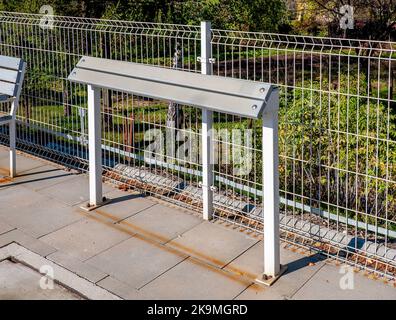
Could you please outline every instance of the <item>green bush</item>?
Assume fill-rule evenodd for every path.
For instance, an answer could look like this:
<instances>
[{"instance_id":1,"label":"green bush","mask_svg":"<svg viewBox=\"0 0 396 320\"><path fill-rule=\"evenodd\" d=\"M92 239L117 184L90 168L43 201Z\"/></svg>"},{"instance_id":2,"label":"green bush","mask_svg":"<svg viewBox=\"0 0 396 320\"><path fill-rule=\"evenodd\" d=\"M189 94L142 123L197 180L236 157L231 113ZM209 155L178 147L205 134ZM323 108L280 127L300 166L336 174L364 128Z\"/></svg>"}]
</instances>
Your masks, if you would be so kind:
<instances>
[{"instance_id":1,"label":"green bush","mask_svg":"<svg viewBox=\"0 0 396 320\"><path fill-rule=\"evenodd\" d=\"M384 225L386 219L396 221L396 165L396 124L395 107L373 97L361 97L370 91L365 76L360 73L359 78L341 74L338 85L331 84L324 78L313 82L311 89L294 89L282 95L280 114L280 152L281 156L280 171L281 189L291 194L300 194L311 199L307 204L374 224ZM339 92L346 92L345 88L349 88L349 92L345 94ZM355 211L360 213L356 218Z\"/></svg>"}]
</instances>

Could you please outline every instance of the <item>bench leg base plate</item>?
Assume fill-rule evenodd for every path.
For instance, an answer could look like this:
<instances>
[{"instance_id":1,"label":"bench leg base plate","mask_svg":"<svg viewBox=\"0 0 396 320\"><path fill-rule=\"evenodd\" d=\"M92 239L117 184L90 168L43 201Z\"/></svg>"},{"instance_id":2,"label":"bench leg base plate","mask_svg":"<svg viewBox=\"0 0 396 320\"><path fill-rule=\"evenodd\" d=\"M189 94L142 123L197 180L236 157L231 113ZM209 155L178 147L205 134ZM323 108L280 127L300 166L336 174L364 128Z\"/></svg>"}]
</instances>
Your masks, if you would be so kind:
<instances>
[{"instance_id":1,"label":"bench leg base plate","mask_svg":"<svg viewBox=\"0 0 396 320\"><path fill-rule=\"evenodd\" d=\"M255 282L261 285L270 286L274 284L287 270L288 269L287 265L282 265L281 264L279 273L277 276L273 277L269 277L264 274L261 276L255 279Z\"/></svg>"},{"instance_id":2,"label":"bench leg base plate","mask_svg":"<svg viewBox=\"0 0 396 320\"><path fill-rule=\"evenodd\" d=\"M80 210L81 209L88 212L92 211L98 208L108 204L111 202L111 199L106 199L106 200L99 204L95 205L83 204L85 205L80 206Z\"/></svg>"}]
</instances>

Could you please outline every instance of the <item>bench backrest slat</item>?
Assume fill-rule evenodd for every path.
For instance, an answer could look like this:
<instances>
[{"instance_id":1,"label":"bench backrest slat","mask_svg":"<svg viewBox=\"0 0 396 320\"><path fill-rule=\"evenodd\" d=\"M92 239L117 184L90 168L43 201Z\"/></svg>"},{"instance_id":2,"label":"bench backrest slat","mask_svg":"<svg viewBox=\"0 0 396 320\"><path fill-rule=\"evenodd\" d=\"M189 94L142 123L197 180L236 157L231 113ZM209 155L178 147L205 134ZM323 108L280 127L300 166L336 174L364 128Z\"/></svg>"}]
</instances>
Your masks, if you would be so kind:
<instances>
[{"instance_id":1,"label":"bench backrest slat","mask_svg":"<svg viewBox=\"0 0 396 320\"><path fill-rule=\"evenodd\" d=\"M15 84L3 81L0 80L0 94L9 95L7 96L15 97L15 92L16 86Z\"/></svg>"},{"instance_id":2,"label":"bench backrest slat","mask_svg":"<svg viewBox=\"0 0 396 320\"><path fill-rule=\"evenodd\" d=\"M22 59L13 57L3 56L0 55L0 94L6 95L17 98L19 96L21 84L23 80L25 66L26 64Z\"/></svg>"},{"instance_id":3,"label":"bench backrest slat","mask_svg":"<svg viewBox=\"0 0 396 320\"><path fill-rule=\"evenodd\" d=\"M11 57L7 56L1 56L0 54L0 68L5 68L15 70L19 70L20 66L21 60L20 58Z\"/></svg>"},{"instance_id":4,"label":"bench backrest slat","mask_svg":"<svg viewBox=\"0 0 396 320\"><path fill-rule=\"evenodd\" d=\"M0 81L4 81L8 82L13 83L15 84L17 81L19 71L17 70L13 70L2 68L0 68Z\"/></svg>"}]
</instances>

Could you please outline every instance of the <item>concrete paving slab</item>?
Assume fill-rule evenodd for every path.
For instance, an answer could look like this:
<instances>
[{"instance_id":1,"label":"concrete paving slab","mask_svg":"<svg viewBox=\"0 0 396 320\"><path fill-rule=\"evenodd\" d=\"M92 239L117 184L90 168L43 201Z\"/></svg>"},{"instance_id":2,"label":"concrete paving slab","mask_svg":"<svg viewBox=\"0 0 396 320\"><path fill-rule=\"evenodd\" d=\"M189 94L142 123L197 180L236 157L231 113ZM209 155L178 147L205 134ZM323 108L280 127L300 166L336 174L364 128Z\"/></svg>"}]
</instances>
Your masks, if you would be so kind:
<instances>
[{"instance_id":1,"label":"concrete paving slab","mask_svg":"<svg viewBox=\"0 0 396 320\"><path fill-rule=\"evenodd\" d=\"M0 256L8 255L8 259L25 265L37 272L44 273L47 277L52 278L54 282L63 285L64 287L72 289L84 298L98 300L119 300L119 298L111 293L82 278L70 271L35 253L17 244L13 243L4 248L0 248ZM43 266L45 266L45 270L42 271Z\"/></svg>"},{"instance_id":2,"label":"concrete paving slab","mask_svg":"<svg viewBox=\"0 0 396 320\"><path fill-rule=\"evenodd\" d=\"M130 235L110 225L90 219L83 219L54 232L41 238L40 239L44 242L83 261L101 252L130 237Z\"/></svg>"},{"instance_id":3,"label":"concrete paving slab","mask_svg":"<svg viewBox=\"0 0 396 320\"><path fill-rule=\"evenodd\" d=\"M140 299L175 299L179 300L190 299L232 299L250 285L250 282L243 281L239 278L230 276L225 272L214 267L199 263L190 257L139 290Z\"/></svg>"},{"instance_id":4,"label":"concrete paving slab","mask_svg":"<svg viewBox=\"0 0 396 320\"><path fill-rule=\"evenodd\" d=\"M15 229L15 227L8 224L2 219L0 219L0 235Z\"/></svg>"},{"instance_id":5,"label":"concrete paving slab","mask_svg":"<svg viewBox=\"0 0 396 320\"><path fill-rule=\"evenodd\" d=\"M53 184L51 179L13 185L0 185L0 248L15 241L43 257L50 257L47 262L72 271L77 279L99 284L116 295L129 299L193 299L292 299L317 299L340 298L363 299L369 294L394 299L395 288L367 278L355 280L355 290L343 290L338 286L341 276L336 269L331 273L322 261L315 261L310 265L313 259L289 250L281 249L281 262L290 264L288 271L269 289L251 283L254 276L262 272L263 258L262 242L226 227L206 222L199 223L190 229L184 227L190 217L187 213L166 212L176 210L156 203L152 208L161 207L160 211L149 214L149 209L145 207L147 198L141 204L132 197L126 201L113 201L111 212L115 214L116 220L100 213L100 209L89 214L82 212L81 219L66 226L71 210L79 211L77 207L69 207L80 199L81 194L88 195L88 179L81 175ZM56 172L46 161L39 166L29 170L13 181L23 181ZM113 198L124 197L126 193L105 185L106 196ZM0 149L0 158L8 159L8 151ZM182 235L163 245L160 244L178 233ZM39 240L33 238L45 232L50 232ZM142 217L141 225L135 225L136 231L131 226ZM126 240L134 235L140 242ZM89 264L85 260L94 261L97 255L98 263ZM124 247L111 251L123 243L129 243ZM112 274L101 269L97 266L111 269ZM51 233L56 228L58 218L61 228ZM66 211L51 210L47 208L62 208ZM197 257L184 260L187 255ZM53 195L46 194L56 188ZM48 221L48 226L41 226ZM64 279L70 279L69 274ZM130 218L131 207L133 212Z\"/></svg>"},{"instance_id":6,"label":"concrete paving slab","mask_svg":"<svg viewBox=\"0 0 396 320\"><path fill-rule=\"evenodd\" d=\"M9 156L9 148L5 147L7 146L0 145L0 158L4 158Z\"/></svg>"},{"instance_id":7,"label":"concrete paving slab","mask_svg":"<svg viewBox=\"0 0 396 320\"><path fill-rule=\"evenodd\" d=\"M101 280L107 277L107 274L88 264L72 256L61 251L57 251L52 254L46 257L48 259L65 268L75 273L79 276L90 281L91 282L96 283Z\"/></svg>"},{"instance_id":8,"label":"concrete paving slab","mask_svg":"<svg viewBox=\"0 0 396 320\"><path fill-rule=\"evenodd\" d=\"M36 201L49 199L48 198L26 188L19 186L13 186L8 188L0 188L0 215L6 214L10 214L10 212L16 212L20 208L29 205L36 202Z\"/></svg>"},{"instance_id":9,"label":"concrete paving slab","mask_svg":"<svg viewBox=\"0 0 396 320\"><path fill-rule=\"evenodd\" d=\"M165 206L161 204L157 204L125 220L132 228L137 228L137 233L140 229L144 234L144 231L150 230L150 234L149 236L154 238L161 243L165 243L175 238L201 223L202 223L202 219L192 214L185 213L185 212Z\"/></svg>"},{"instance_id":10,"label":"concrete paving slab","mask_svg":"<svg viewBox=\"0 0 396 320\"><path fill-rule=\"evenodd\" d=\"M11 186L23 186L29 189L34 190L39 190L56 184L67 180L72 178L76 176L76 174L71 172L65 171L50 165L44 165L21 173L16 177L10 180L5 179L1 182L0 187Z\"/></svg>"},{"instance_id":11,"label":"concrete paving slab","mask_svg":"<svg viewBox=\"0 0 396 320\"><path fill-rule=\"evenodd\" d=\"M4 261L0 262L0 300L83 300L80 296L65 288L55 283L53 289L41 289L40 284L41 274L19 263L14 263L5 259Z\"/></svg>"},{"instance_id":12,"label":"concrete paving slab","mask_svg":"<svg viewBox=\"0 0 396 320\"><path fill-rule=\"evenodd\" d=\"M151 281L186 258L187 256L168 249L162 245L147 241L137 237L133 237L95 256L86 262L119 280L137 289Z\"/></svg>"},{"instance_id":13,"label":"concrete paving slab","mask_svg":"<svg viewBox=\"0 0 396 320\"><path fill-rule=\"evenodd\" d=\"M21 155L17 153L16 161L16 165L17 175L24 172L35 168L40 167L45 165L45 163L46 162L35 159ZM3 156L5 157L0 157L0 173L8 175L9 173L9 157L7 156Z\"/></svg>"},{"instance_id":14,"label":"concrete paving slab","mask_svg":"<svg viewBox=\"0 0 396 320\"><path fill-rule=\"evenodd\" d=\"M103 212L114 217L114 221L118 221L124 219L133 215L152 206L157 204L143 195L139 193L134 193L126 192L118 190L113 190L106 194L106 198L107 197L111 199L110 203L96 210L96 211Z\"/></svg>"},{"instance_id":15,"label":"concrete paving slab","mask_svg":"<svg viewBox=\"0 0 396 320\"><path fill-rule=\"evenodd\" d=\"M307 256L297 252L294 252L289 249L285 249L281 245L281 264L287 265L288 269L271 287L263 289L261 286L255 285L250 287L240 295L237 299L247 300L254 299L288 299L294 295L304 284L307 281L324 265L323 257L316 255ZM264 255L263 242L261 241L255 245L224 268L229 271L242 274L253 280L255 277L263 272L263 260Z\"/></svg>"},{"instance_id":16,"label":"concrete paving slab","mask_svg":"<svg viewBox=\"0 0 396 320\"><path fill-rule=\"evenodd\" d=\"M71 206L79 204L88 200L89 198L89 181L87 175L80 175L73 178L39 190L40 193L47 195L56 199L66 204ZM113 188L107 184L103 184L103 192L104 194L113 190Z\"/></svg>"},{"instance_id":17,"label":"concrete paving slab","mask_svg":"<svg viewBox=\"0 0 396 320\"><path fill-rule=\"evenodd\" d=\"M24 247L44 257L56 251L56 248L53 247L42 241L28 235L17 229L8 232L4 234L0 235L0 247L3 247L14 242L19 244Z\"/></svg>"},{"instance_id":18,"label":"concrete paving slab","mask_svg":"<svg viewBox=\"0 0 396 320\"><path fill-rule=\"evenodd\" d=\"M57 230L72 223L82 219L83 217L77 210L40 194L35 194L33 198L34 202L27 201L26 203L22 198L18 203L18 209L13 211L11 215L7 210L0 209L0 216L9 224L18 228L27 234L37 238Z\"/></svg>"},{"instance_id":19,"label":"concrete paving slab","mask_svg":"<svg viewBox=\"0 0 396 320\"><path fill-rule=\"evenodd\" d=\"M227 228L217 224L213 224L205 221L189 230L180 237L177 238L168 243L167 246L173 247L199 259L218 267L222 267L224 266L258 242L258 240L252 238L243 233Z\"/></svg>"},{"instance_id":20,"label":"concrete paving slab","mask_svg":"<svg viewBox=\"0 0 396 320\"><path fill-rule=\"evenodd\" d=\"M130 286L125 283L118 280L110 276L109 276L104 279L98 282L97 285L114 294L124 299L129 300L135 300L139 299L139 291L134 288Z\"/></svg>"},{"instance_id":21,"label":"concrete paving slab","mask_svg":"<svg viewBox=\"0 0 396 320\"><path fill-rule=\"evenodd\" d=\"M255 277L263 272L264 256L264 246L263 241L260 241L223 268L230 271L236 270L240 273L246 275L251 275ZM286 244L282 243L280 252L281 264L288 265L288 272L293 272L296 270L300 270L310 265L312 266L316 265L318 266L324 264L324 258L318 255L309 253L309 250L304 254L297 252L295 248L285 248Z\"/></svg>"},{"instance_id":22,"label":"concrete paving slab","mask_svg":"<svg viewBox=\"0 0 396 320\"><path fill-rule=\"evenodd\" d=\"M396 288L390 285L386 285L380 280L372 280L360 273L355 273L350 269L345 269L345 265L337 266L326 263L293 297L293 299L302 300L300 299L308 300L306 299L320 300L324 299L329 300L335 299L372 300L396 300ZM347 278L354 279L348 282Z\"/></svg>"}]
</instances>

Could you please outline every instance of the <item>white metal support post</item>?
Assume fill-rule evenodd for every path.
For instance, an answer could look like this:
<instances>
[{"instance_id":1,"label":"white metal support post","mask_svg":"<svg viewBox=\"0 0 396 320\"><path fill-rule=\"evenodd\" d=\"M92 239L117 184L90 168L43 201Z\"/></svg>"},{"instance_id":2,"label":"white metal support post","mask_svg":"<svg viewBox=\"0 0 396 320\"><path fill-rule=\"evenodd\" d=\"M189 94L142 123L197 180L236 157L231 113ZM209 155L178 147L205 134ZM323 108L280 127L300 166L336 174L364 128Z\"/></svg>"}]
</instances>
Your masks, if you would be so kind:
<instances>
[{"instance_id":1,"label":"white metal support post","mask_svg":"<svg viewBox=\"0 0 396 320\"><path fill-rule=\"evenodd\" d=\"M11 115L12 117L10 122L9 123L9 129L10 149L9 153L10 165L10 177L13 178L16 176L16 111L18 107L19 99L15 99L12 103L11 108Z\"/></svg>"},{"instance_id":2,"label":"white metal support post","mask_svg":"<svg viewBox=\"0 0 396 320\"><path fill-rule=\"evenodd\" d=\"M279 93L277 88L271 95L266 108L263 113L262 134L262 147L263 153L262 157L263 165L263 204L264 226L264 271L263 282L270 285L282 272L280 262L279 218L279 179L278 166L279 162L278 147L278 123Z\"/></svg>"},{"instance_id":3,"label":"white metal support post","mask_svg":"<svg viewBox=\"0 0 396 320\"><path fill-rule=\"evenodd\" d=\"M18 77L17 91L15 95L15 99L12 102L10 113L11 115L11 120L9 123L9 130L10 148L10 152L9 156L10 160L10 177L13 178L16 176L16 115L19 105L20 94L21 94L23 80L25 76L26 66L26 62L21 62L21 67L19 71L20 73Z\"/></svg>"},{"instance_id":4,"label":"white metal support post","mask_svg":"<svg viewBox=\"0 0 396 320\"><path fill-rule=\"evenodd\" d=\"M202 112L202 169L203 179L202 183L203 195L203 220L209 220L212 218L213 208L213 193L212 189L213 175L212 134L213 112L203 107ZM207 75L212 74L212 64L210 60L212 55L211 44L211 22L207 21L203 21L201 24L201 55L200 59L201 63L201 73Z\"/></svg>"},{"instance_id":5,"label":"white metal support post","mask_svg":"<svg viewBox=\"0 0 396 320\"><path fill-rule=\"evenodd\" d=\"M95 207L102 204L103 200L102 193L102 163L101 140L101 120L100 97L100 90L101 89L88 84L88 124L89 146L89 186L90 192L89 207Z\"/></svg>"}]
</instances>

